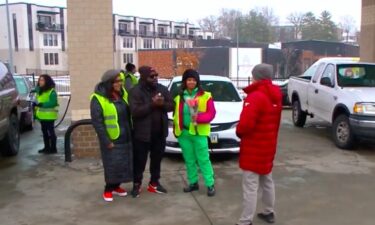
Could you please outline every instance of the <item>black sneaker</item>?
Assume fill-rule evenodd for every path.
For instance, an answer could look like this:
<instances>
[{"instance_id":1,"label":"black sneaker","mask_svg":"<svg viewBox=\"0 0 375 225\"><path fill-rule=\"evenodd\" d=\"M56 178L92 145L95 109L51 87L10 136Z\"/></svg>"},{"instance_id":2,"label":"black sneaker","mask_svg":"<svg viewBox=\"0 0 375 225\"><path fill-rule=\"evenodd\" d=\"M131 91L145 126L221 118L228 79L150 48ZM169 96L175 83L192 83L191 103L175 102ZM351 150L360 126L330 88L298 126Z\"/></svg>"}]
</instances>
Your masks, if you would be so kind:
<instances>
[{"instance_id":1,"label":"black sneaker","mask_svg":"<svg viewBox=\"0 0 375 225\"><path fill-rule=\"evenodd\" d=\"M215 187L213 186L209 187L207 189L207 194L210 198L211 197L215 196L216 192Z\"/></svg>"},{"instance_id":2,"label":"black sneaker","mask_svg":"<svg viewBox=\"0 0 375 225\"><path fill-rule=\"evenodd\" d=\"M167 193L167 191L160 183L154 184L156 183L149 183L148 187L148 191L152 193L165 194Z\"/></svg>"},{"instance_id":3,"label":"black sneaker","mask_svg":"<svg viewBox=\"0 0 375 225\"><path fill-rule=\"evenodd\" d=\"M273 212L271 213L266 214L264 213L259 213L257 214L258 218L268 223L274 223L275 221L275 217Z\"/></svg>"},{"instance_id":4,"label":"black sneaker","mask_svg":"<svg viewBox=\"0 0 375 225\"><path fill-rule=\"evenodd\" d=\"M57 153L57 149L49 149L51 150L47 150L43 153L48 154L56 154Z\"/></svg>"},{"instance_id":5,"label":"black sneaker","mask_svg":"<svg viewBox=\"0 0 375 225\"><path fill-rule=\"evenodd\" d=\"M44 149L40 149L38 152L38 153L43 154L49 151L49 149L47 148L42 148Z\"/></svg>"},{"instance_id":6,"label":"black sneaker","mask_svg":"<svg viewBox=\"0 0 375 225\"><path fill-rule=\"evenodd\" d=\"M183 192L187 193L190 192L199 190L199 184L197 183L193 183L195 184L191 184L183 189Z\"/></svg>"},{"instance_id":7,"label":"black sneaker","mask_svg":"<svg viewBox=\"0 0 375 225\"><path fill-rule=\"evenodd\" d=\"M131 192L132 197L135 198L139 197L141 190L141 184L135 184L134 183L133 188Z\"/></svg>"}]
</instances>

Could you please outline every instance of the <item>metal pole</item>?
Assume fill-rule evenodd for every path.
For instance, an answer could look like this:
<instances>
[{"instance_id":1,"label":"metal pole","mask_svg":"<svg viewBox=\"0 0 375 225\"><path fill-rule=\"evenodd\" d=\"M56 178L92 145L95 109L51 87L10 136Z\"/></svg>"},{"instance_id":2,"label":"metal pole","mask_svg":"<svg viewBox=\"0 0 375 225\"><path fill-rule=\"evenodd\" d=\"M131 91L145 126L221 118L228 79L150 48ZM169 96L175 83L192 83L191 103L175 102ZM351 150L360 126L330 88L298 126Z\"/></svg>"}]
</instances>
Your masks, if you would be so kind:
<instances>
[{"instance_id":1,"label":"metal pole","mask_svg":"<svg viewBox=\"0 0 375 225\"><path fill-rule=\"evenodd\" d=\"M239 32L238 23L238 19L237 17L236 26L236 37L237 41L236 39L237 45L237 89L239 86Z\"/></svg>"},{"instance_id":2,"label":"metal pole","mask_svg":"<svg viewBox=\"0 0 375 225\"><path fill-rule=\"evenodd\" d=\"M9 58L8 60L10 72L13 74L14 70L13 63L13 51L12 46L11 33L10 26L9 9L8 0L6 0L6 7L7 19L7 23L8 41L8 50ZM15 38L17 38L16 36Z\"/></svg>"}]
</instances>

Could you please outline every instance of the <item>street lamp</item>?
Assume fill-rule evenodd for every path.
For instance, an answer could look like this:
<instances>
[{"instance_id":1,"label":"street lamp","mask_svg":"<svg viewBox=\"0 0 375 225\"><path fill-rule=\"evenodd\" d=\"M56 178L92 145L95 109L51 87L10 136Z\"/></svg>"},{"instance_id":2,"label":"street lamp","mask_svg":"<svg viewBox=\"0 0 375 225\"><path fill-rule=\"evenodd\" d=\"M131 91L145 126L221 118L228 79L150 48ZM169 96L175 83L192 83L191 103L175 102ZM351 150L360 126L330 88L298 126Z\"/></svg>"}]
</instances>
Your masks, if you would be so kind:
<instances>
[{"instance_id":1,"label":"street lamp","mask_svg":"<svg viewBox=\"0 0 375 225\"><path fill-rule=\"evenodd\" d=\"M11 35L10 26L9 9L8 0L6 0L6 5L7 23L8 41L8 55L9 59L8 60L10 73L11 71L12 75L14 71L13 62L13 53L12 44ZM15 38L17 38L16 36Z\"/></svg>"}]
</instances>

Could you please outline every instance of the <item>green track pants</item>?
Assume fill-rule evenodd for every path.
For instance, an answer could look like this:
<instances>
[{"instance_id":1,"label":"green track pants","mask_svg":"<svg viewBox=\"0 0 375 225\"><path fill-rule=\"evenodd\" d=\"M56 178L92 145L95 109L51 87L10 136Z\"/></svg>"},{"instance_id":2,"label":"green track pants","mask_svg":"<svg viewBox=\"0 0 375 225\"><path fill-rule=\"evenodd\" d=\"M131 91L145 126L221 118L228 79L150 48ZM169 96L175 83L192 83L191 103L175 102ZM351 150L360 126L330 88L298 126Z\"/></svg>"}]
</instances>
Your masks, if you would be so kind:
<instances>
[{"instance_id":1,"label":"green track pants","mask_svg":"<svg viewBox=\"0 0 375 225\"><path fill-rule=\"evenodd\" d=\"M187 130L183 130L181 135L177 138L182 151L185 162L189 184L193 184L198 182L198 166L203 176L205 183L207 187L214 185L214 175L213 168L210 161L208 147L208 141L206 136L193 135L189 134Z\"/></svg>"}]
</instances>

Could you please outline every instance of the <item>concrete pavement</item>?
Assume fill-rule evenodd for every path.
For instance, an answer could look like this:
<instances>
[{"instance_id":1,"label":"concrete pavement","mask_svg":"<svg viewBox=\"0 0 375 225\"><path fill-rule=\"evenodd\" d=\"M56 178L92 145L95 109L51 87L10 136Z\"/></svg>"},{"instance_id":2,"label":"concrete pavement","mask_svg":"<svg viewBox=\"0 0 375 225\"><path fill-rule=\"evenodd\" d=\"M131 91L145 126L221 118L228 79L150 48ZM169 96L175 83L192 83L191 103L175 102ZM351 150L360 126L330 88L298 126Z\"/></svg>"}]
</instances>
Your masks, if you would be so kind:
<instances>
[{"instance_id":1,"label":"concrete pavement","mask_svg":"<svg viewBox=\"0 0 375 225\"><path fill-rule=\"evenodd\" d=\"M219 155L212 157L216 175L217 196L208 199L204 188L193 194L181 193L186 182L184 165L181 156L169 155L163 160L161 181L170 193L166 195L156 195L147 192L145 186L140 198L134 199L130 197L121 198L117 197L113 203L105 203L100 196L103 190L103 172L100 161L92 159L76 160L69 164L63 162L63 146L61 134L59 140L59 154L51 156L38 155L36 151L42 147L41 131L38 128L22 135L20 155L13 158L0 158L0 225L42 225L46 224L69 225L115 225L119 224L160 225L180 224L193 225L231 225L236 223L242 209L241 172L238 168L236 155ZM287 109L283 114L283 119L279 140L279 151L275 162L274 175L276 186L276 206L277 220L275 224L286 225L314 225L318 224L337 225L350 225L354 224L373 225L375 220L373 210L375 206L375 152L374 143L361 143L356 151L343 151L336 148L330 137L330 128L316 120L303 129L294 128L291 122L291 112ZM266 224L255 218L254 224ZM131 189L131 184L125 184L126 189ZM146 182L149 176L147 172L145 176Z\"/></svg>"}]
</instances>

